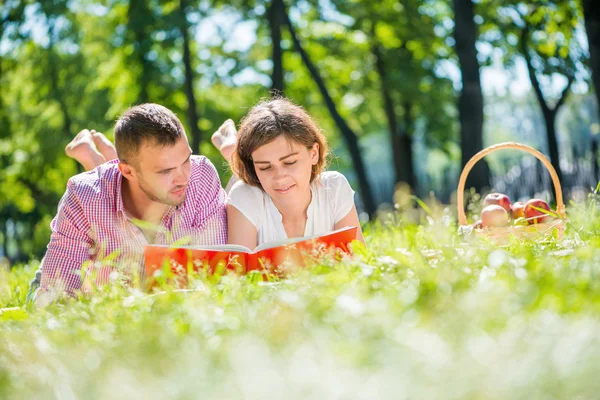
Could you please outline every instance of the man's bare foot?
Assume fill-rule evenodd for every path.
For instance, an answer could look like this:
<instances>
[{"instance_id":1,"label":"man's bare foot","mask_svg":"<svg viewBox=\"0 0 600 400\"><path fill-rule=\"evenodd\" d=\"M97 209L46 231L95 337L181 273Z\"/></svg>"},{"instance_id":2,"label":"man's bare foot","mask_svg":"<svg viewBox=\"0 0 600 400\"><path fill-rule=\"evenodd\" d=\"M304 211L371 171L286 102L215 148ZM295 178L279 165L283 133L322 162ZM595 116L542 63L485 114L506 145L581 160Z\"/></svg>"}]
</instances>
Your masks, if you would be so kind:
<instances>
[{"instance_id":1,"label":"man's bare foot","mask_svg":"<svg viewBox=\"0 0 600 400\"><path fill-rule=\"evenodd\" d=\"M85 129L78 133L74 139L65 147L65 151L66 155L76 160L88 171L107 161L98 151L94 143L92 135L89 130Z\"/></svg>"},{"instance_id":2,"label":"man's bare foot","mask_svg":"<svg viewBox=\"0 0 600 400\"><path fill-rule=\"evenodd\" d=\"M115 147L111 141L102 133L94 130L90 130L95 144L98 150L106 160L106 161L110 161L118 158L117 153Z\"/></svg>"},{"instance_id":3,"label":"man's bare foot","mask_svg":"<svg viewBox=\"0 0 600 400\"><path fill-rule=\"evenodd\" d=\"M216 132L212 135L211 140L214 146L220 151L222 155L227 161L229 164L231 161L231 156L234 150L237 143L237 131L234 123L232 119L228 119L220 126Z\"/></svg>"}]
</instances>

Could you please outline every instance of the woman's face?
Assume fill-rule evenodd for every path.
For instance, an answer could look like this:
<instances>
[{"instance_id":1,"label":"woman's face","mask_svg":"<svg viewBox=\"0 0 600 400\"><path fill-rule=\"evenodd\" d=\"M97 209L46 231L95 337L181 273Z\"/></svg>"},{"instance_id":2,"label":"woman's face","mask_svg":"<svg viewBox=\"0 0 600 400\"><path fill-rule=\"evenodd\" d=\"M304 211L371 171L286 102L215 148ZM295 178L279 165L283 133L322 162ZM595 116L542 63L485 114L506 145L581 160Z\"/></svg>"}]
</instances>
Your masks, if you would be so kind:
<instances>
[{"instance_id":1,"label":"woman's face","mask_svg":"<svg viewBox=\"0 0 600 400\"><path fill-rule=\"evenodd\" d=\"M310 149L281 135L273 141L258 148L252 153L252 157L256 174L265 192L270 195L276 204L283 204L290 205L303 202L310 191L310 180L313 166L319 162L319 147L317 142Z\"/></svg>"}]
</instances>

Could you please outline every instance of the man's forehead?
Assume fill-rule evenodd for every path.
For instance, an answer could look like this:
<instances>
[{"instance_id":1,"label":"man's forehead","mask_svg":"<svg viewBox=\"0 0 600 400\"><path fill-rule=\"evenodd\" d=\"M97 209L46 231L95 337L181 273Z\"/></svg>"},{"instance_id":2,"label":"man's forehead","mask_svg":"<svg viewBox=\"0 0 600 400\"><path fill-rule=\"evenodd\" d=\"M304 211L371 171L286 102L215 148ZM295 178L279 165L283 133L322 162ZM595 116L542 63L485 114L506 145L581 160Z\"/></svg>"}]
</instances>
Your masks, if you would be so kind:
<instances>
[{"instance_id":1,"label":"man's forehead","mask_svg":"<svg viewBox=\"0 0 600 400\"><path fill-rule=\"evenodd\" d=\"M174 145L165 145L149 141L145 141L140 148L138 155L139 164L144 164L145 167L158 168L158 169L176 167L188 158L192 154L186 139L181 139Z\"/></svg>"}]
</instances>

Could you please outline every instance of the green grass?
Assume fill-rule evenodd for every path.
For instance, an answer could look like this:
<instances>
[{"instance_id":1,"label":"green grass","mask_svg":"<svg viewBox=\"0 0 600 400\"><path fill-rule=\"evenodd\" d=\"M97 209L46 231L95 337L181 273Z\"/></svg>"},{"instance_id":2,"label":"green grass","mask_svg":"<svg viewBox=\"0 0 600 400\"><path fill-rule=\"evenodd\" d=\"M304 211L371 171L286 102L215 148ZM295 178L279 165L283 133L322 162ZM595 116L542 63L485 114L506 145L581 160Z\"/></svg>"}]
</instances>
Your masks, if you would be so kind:
<instances>
[{"instance_id":1,"label":"green grass","mask_svg":"<svg viewBox=\"0 0 600 400\"><path fill-rule=\"evenodd\" d=\"M216 283L196 281L194 292L170 292L152 295L114 286L88 300L63 302L38 311L22 308L0 314L0 398L121 399L242 399L595 399L600 389L600 289L600 218L593 198L585 205L571 205L566 238L532 243L515 240L507 247L498 247L483 240L465 241L456 234L456 224L447 212L432 210L432 215L415 225L408 214L389 217L365 231L369 250L359 250L355 259L335 263L326 259L279 282L262 282L242 277L226 276ZM22 306L35 263L0 275L0 307Z\"/></svg>"}]
</instances>

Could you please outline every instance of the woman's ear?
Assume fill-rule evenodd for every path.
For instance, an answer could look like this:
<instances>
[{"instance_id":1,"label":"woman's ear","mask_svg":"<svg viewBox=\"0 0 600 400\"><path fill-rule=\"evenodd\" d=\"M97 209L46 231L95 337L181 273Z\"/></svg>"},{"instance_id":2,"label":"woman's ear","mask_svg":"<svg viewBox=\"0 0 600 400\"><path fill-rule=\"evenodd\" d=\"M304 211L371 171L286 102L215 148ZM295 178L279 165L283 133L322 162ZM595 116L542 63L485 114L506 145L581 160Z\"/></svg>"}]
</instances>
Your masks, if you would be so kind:
<instances>
[{"instance_id":1,"label":"woman's ear","mask_svg":"<svg viewBox=\"0 0 600 400\"><path fill-rule=\"evenodd\" d=\"M309 151L311 162L312 165L316 165L319 161L319 144L315 142Z\"/></svg>"}]
</instances>

